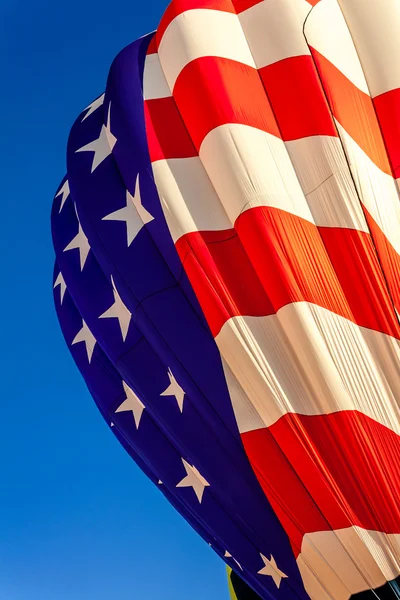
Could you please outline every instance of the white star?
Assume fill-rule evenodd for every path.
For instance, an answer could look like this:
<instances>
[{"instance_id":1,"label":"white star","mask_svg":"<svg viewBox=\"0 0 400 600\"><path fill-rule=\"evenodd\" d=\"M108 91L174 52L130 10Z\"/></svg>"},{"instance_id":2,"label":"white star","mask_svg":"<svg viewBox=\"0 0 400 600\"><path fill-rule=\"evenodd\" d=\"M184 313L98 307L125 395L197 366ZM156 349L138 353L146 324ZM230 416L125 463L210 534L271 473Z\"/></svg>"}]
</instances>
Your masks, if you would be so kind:
<instances>
[{"instance_id":1,"label":"white star","mask_svg":"<svg viewBox=\"0 0 400 600\"><path fill-rule=\"evenodd\" d=\"M58 286L60 286L60 295L61 305L62 305L64 297L67 287L65 281L61 272L60 272L56 280L55 281L53 288L54 289Z\"/></svg>"},{"instance_id":2,"label":"white star","mask_svg":"<svg viewBox=\"0 0 400 600\"><path fill-rule=\"evenodd\" d=\"M257 572L261 575L271 576L278 589L281 583L282 578L287 578L288 576L279 569L273 556L268 560L262 553L260 555L264 563L264 568Z\"/></svg>"},{"instance_id":3,"label":"white star","mask_svg":"<svg viewBox=\"0 0 400 600\"><path fill-rule=\"evenodd\" d=\"M227 551L225 551L224 557L232 559L238 566L242 571L243 569L239 562Z\"/></svg>"},{"instance_id":4,"label":"white star","mask_svg":"<svg viewBox=\"0 0 400 600\"><path fill-rule=\"evenodd\" d=\"M115 427L115 425L112 421L110 425L111 428Z\"/></svg>"},{"instance_id":5,"label":"white star","mask_svg":"<svg viewBox=\"0 0 400 600\"><path fill-rule=\"evenodd\" d=\"M70 195L70 189L68 180L66 180L54 198L58 198L61 194L62 196L59 211L60 214L62 210L66 201Z\"/></svg>"},{"instance_id":6,"label":"white star","mask_svg":"<svg viewBox=\"0 0 400 600\"><path fill-rule=\"evenodd\" d=\"M85 343L87 355L89 363L91 363L91 361L96 343L96 340L92 333L85 322L86 321L82 321L83 325L81 329L73 340L72 345L74 345L81 342Z\"/></svg>"},{"instance_id":7,"label":"white star","mask_svg":"<svg viewBox=\"0 0 400 600\"><path fill-rule=\"evenodd\" d=\"M91 142L80 148L75 152L94 152L94 153L91 171L93 173L98 166L111 154L117 140L115 136L111 133L110 124L110 113L111 105L110 103L108 115L107 124L102 126L99 137Z\"/></svg>"},{"instance_id":8,"label":"white star","mask_svg":"<svg viewBox=\"0 0 400 600\"><path fill-rule=\"evenodd\" d=\"M145 407L144 405L132 389L123 381L123 385L126 396L125 400L119 407L115 412L117 413L126 412L132 412L134 419L136 427L138 430L143 411L144 411Z\"/></svg>"},{"instance_id":9,"label":"white star","mask_svg":"<svg viewBox=\"0 0 400 600\"><path fill-rule=\"evenodd\" d=\"M183 408L185 393L181 386L177 382L175 378L172 373L171 369L168 370L168 375L170 382L169 387L159 396L175 396L177 402L181 413L183 413Z\"/></svg>"},{"instance_id":10,"label":"white star","mask_svg":"<svg viewBox=\"0 0 400 600\"><path fill-rule=\"evenodd\" d=\"M112 284L113 285L114 303L110 308L99 317L100 319L109 318L116 318L118 319L121 332L124 343L127 336L132 315L128 309L123 302L119 295L114 283L113 278L111 278Z\"/></svg>"},{"instance_id":11,"label":"white star","mask_svg":"<svg viewBox=\"0 0 400 600\"><path fill-rule=\"evenodd\" d=\"M89 243L87 238L83 231L80 222L78 232L78 233L68 245L64 250L64 252L74 249L79 249L81 271L83 271L84 266L86 262L90 249Z\"/></svg>"},{"instance_id":12,"label":"white star","mask_svg":"<svg viewBox=\"0 0 400 600\"><path fill-rule=\"evenodd\" d=\"M144 226L146 224L155 219L141 204L141 199L139 179L139 174L136 181L135 194L133 197L127 189L126 194L126 206L102 218L102 220L121 221L126 223L127 233L127 243L128 248Z\"/></svg>"},{"instance_id":13,"label":"white star","mask_svg":"<svg viewBox=\"0 0 400 600\"><path fill-rule=\"evenodd\" d=\"M82 122L87 118L94 112L102 105L103 105L104 101L105 94L103 93L100 97L93 101L90 105L85 108L83 112L87 111L81 121Z\"/></svg>"},{"instance_id":14,"label":"white star","mask_svg":"<svg viewBox=\"0 0 400 600\"><path fill-rule=\"evenodd\" d=\"M163 485L163 483L160 479L158 482L158 485Z\"/></svg>"},{"instance_id":15,"label":"white star","mask_svg":"<svg viewBox=\"0 0 400 600\"><path fill-rule=\"evenodd\" d=\"M188 463L182 458L182 461L187 474L185 478L176 485L177 488L181 488L192 487L198 499L199 503L201 503L205 487L209 487L209 484L199 472L196 468Z\"/></svg>"}]
</instances>

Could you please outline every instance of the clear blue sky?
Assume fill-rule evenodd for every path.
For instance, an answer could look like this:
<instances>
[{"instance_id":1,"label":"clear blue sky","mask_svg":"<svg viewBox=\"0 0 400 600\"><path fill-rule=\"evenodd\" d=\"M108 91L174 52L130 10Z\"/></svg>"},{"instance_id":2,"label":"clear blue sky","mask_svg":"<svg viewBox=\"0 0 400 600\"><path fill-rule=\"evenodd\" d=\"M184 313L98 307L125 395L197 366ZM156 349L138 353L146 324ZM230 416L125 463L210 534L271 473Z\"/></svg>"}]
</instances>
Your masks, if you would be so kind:
<instances>
[{"instance_id":1,"label":"clear blue sky","mask_svg":"<svg viewBox=\"0 0 400 600\"><path fill-rule=\"evenodd\" d=\"M119 50L137 37L155 29L168 0L18 0L0 0L0 10L1 218L0 253L2 265L1 332L0 539L0 598L6 600L224 600L228 597L223 565L203 541L198 538L123 452L98 414L61 338L53 307L51 290L53 257L50 233L50 208L54 192L64 173L67 135L76 115L103 90L109 65Z\"/></svg>"}]
</instances>

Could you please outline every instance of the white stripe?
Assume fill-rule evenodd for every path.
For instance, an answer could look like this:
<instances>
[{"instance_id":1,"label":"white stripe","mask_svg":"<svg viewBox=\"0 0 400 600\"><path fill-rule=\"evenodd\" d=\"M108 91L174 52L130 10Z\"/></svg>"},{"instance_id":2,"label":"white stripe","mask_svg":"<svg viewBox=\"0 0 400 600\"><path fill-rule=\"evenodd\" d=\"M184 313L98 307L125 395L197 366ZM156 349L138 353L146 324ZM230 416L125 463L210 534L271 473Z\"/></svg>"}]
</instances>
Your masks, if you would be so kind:
<instances>
[{"instance_id":1,"label":"white stripe","mask_svg":"<svg viewBox=\"0 0 400 600\"><path fill-rule=\"evenodd\" d=\"M186 65L197 58L209 56L220 57L237 61L255 68L255 64L242 29L237 15L221 11L205 9L193 9L180 14L170 23L163 36L158 51L162 67L171 91L172 91L179 75Z\"/></svg>"},{"instance_id":2,"label":"white stripe","mask_svg":"<svg viewBox=\"0 0 400 600\"><path fill-rule=\"evenodd\" d=\"M281 139L261 130L243 124L227 124L214 129L206 136L201 145L199 155L226 212L233 223L241 212L255 206L268 206L282 209L312 222L314 222L284 143Z\"/></svg>"},{"instance_id":3,"label":"white stripe","mask_svg":"<svg viewBox=\"0 0 400 600\"><path fill-rule=\"evenodd\" d=\"M196 231L217 231L231 228L240 214L256 205L276 206L309 219L311 214L316 226L348 228L369 232L339 138L314 136L285 143L288 153L306 199L310 213L303 210L304 202L296 182L295 190L299 200L297 206L271 201L268 193L258 197L257 202L247 196L241 197L241 189L234 194L230 188L226 193L227 209L222 204L199 157L176 159L160 160L153 163L153 174L160 197L165 217L174 242L185 234ZM262 153L260 149L258 157L267 168L262 171L271 181L270 187L274 185L274 179L280 175L275 163L267 160L270 153ZM278 147L283 145L282 141L270 135L270 141ZM228 185L225 178L221 176L222 182L217 181L217 186ZM244 165L245 172L250 173L249 169ZM213 163L212 158L205 163ZM261 136L269 135L261 132ZM264 191L269 187L265 184Z\"/></svg>"},{"instance_id":4,"label":"white stripe","mask_svg":"<svg viewBox=\"0 0 400 600\"><path fill-rule=\"evenodd\" d=\"M310 52L303 34L303 24L311 8L310 4L304 0L268 0L268 2L261 2L239 14L239 18L257 67L261 68L287 58L303 55L309 55Z\"/></svg>"},{"instance_id":5,"label":"white stripe","mask_svg":"<svg viewBox=\"0 0 400 600\"><path fill-rule=\"evenodd\" d=\"M366 93L369 94L367 83L349 30L339 6L336 0L320 0L320 2L314 7L306 21L305 28L305 33L308 44L315 49L326 58L344 74L353 84Z\"/></svg>"},{"instance_id":6,"label":"white stripe","mask_svg":"<svg viewBox=\"0 0 400 600\"><path fill-rule=\"evenodd\" d=\"M172 96L163 72L161 66L158 54L151 54L146 57L143 78L143 88L144 100L147 100L163 98Z\"/></svg>"},{"instance_id":7,"label":"white stripe","mask_svg":"<svg viewBox=\"0 0 400 600\"><path fill-rule=\"evenodd\" d=\"M396 578L400 573L400 534L387 534L375 531L370 531L357 527L352 527L338 530L317 532L305 535L297 562L304 585L306 591L312 600L348 600L351 595L370 589L375 589Z\"/></svg>"},{"instance_id":8,"label":"white stripe","mask_svg":"<svg viewBox=\"0 0 400 600\"><path fill-rule=\"evenodd\" d=\"M369 86L370 92L373 97L393 89L400 88L400 68L399 64L400 48L400 0L338 0L349 27Z\"/></svg>"},{"instance_id":9,"label":"white stripe","mask_svg":"<svg viewBox=\"0 0 400 600\"><path fill-rule=\"evenodd\" d=\"M358 326L344 318L316 305L302 302L285 306L276 314L265 317L235 317L225 323L216 339L224 364L224 368L237 423L241 433L271 426L287 413L310 415L323 415L345 410L357 410L400 434L398 392L400 377L400 344L397 340L387 335Z\"/></svg>"},{"instance_id":10,"label":"white stripe","mask_svg":"<svg viewBox=\"0 0 400 600\"><path fill-rule=\"evenodd\" d=\"M317 226L349 228L369 232L339 138L315 136L292 141L286 143L291 160L298 177L312 216ZM238 191L236 204L225 210L198 156L191 158L160 160L153 163L153 174L161 201L164 214L174 242L185 234L196 231L217 231L232 228L238 216L255 205L254 200L249 202L247 198L240 200ZM276 168L275 163L266 173L273 181ZM278 204L278 208L292 210L293 206ZM258 155L264 164L268 164L268 156ZM259 204L271 205L268 199L263 202L261 198ZM304 210L299 208L296 214L304 215ZM234 200L234 196L228 191L226 196ZM283 143L279 140L272 138L278 145Z\"/></svg>"},{"instance_id":11,"label":"white stripe","mask_svg":"<svg viewBox=\"0 0 400 600\"><path fill-rule=\"evenodd\" d=\"M357 194L342 145L338 138L326 136L313 136L285 142L288 152L316 224L322 227L336 227L354 229L365 232L369 232L359 198Z\"/></svg>"},{"instance_id":12,"label":"white stripe","mask_svg":"<svg viewBox=\"0 0 400 600\"><path fill-rule=\"evenodd\" d=\"M396 251L400 254L400 203L398 187L392 176L383 172L363 151L338 122L337 127L341 140L346 151L358 192L364 205L382 231Z\"/></svg>"},{"instance_id":13,"label":"white stripe","mask_svg":"<svg viewBox=\"0 0 400 600\"><path fill-rule=\"evenodd\" d=\"M195 231L219 230L230 229L233 225L222 206L218 197L202 164L199 157L190 157L192 158L161 160L153 163L153 174L165 218L172 237L175 243L183 234Z\"/></svg>"}]
</instances>

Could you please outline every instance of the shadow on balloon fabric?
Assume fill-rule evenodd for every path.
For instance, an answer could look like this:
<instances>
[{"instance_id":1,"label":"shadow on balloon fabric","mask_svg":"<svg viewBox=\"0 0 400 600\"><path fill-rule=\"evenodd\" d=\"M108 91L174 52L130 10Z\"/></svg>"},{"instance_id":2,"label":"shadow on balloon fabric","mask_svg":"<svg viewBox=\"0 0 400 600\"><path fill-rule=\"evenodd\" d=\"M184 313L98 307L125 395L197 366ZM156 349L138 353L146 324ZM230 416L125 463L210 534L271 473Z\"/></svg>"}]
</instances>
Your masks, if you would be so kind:
<instances>
[{"instance_id":1,"label":"shadow on balloon fabric","mask_svg":"<svg viewBox=\"0 0 400 600\"><path fill-rule=\"evenodd\" d=\"M356 600L396 600L400 598L400 576L394 580L374 590L368 590L359 593L352 596L351 599Z\"/></svg>"},{"instance_id":2,"label":"shadow on balloon fabric","mask_svg":"<svg viewBox=\"0 0 400 600\"><path fill-rule=\"evenodd\" d=\"M231 600L261 600L259 595L255 592L231 569L227 567L229 589Z\"/></svg>"}]
</instances>

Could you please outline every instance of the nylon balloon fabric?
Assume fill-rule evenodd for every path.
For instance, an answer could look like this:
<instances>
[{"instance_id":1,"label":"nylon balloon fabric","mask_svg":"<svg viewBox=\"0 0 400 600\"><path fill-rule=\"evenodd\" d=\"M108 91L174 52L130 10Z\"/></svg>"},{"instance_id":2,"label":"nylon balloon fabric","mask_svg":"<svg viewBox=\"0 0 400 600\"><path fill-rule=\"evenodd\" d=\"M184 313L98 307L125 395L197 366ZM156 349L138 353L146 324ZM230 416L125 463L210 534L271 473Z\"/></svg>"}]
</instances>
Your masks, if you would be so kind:
<instances>
[{"instance_id":1,"label":"nylon balloon fabric","mask_svg":"<svg viewBox=\"0 0 400 600\"><path fill-rule=\"evenodd\" d=\"M400 54L400 5L394 0L174 0L167 8L156 32L133 43L118 55L110 70L105 93L84 110L73 126L68 143L67 172L53 202L52 227L56 259L54 286L57 311L66 342L99 408L118 440L177 510L253 591L264 599L346 600L350 598L397 598L400 569L400 294L400 194L400 72L393 59Z\"/></svg>"}]
</instances>

